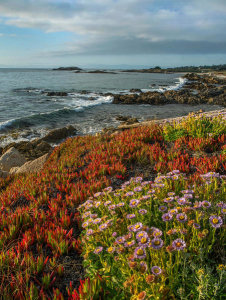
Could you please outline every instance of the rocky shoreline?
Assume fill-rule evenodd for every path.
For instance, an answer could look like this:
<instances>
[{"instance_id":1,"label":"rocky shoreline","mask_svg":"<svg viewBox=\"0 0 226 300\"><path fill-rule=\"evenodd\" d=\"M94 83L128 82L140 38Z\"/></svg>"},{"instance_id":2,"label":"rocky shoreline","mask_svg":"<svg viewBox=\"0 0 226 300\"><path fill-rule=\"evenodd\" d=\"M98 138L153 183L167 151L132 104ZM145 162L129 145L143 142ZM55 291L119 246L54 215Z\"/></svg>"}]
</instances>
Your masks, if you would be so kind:
<instances>
[{"instance_id":1,"label":"rocky shoreline","mask_svg":"<svg viewBox=\"0 0 226 300\"><path fill-rule=\"evenodd\" d=\"M54 143L59 143L68 137L76 134L76 129L72 126L51 130L45 137L37 139L30 141L25 141L15 142L11 143L4 147L0 147L0 177L6 178L9 175L18 173L35 172L39 171L43 166L45 162L49 156L52 152L54 148L51 144Z\"/></svg>"},{"instance_id":2,"label":"rocky shoreline","mask_svg":"<svg viewBox=\"0 0 226 300\"><path fill-rule=\"evenodd\" d=\"M54 148L48 143L55 141L56 142L64 139L76 133L76 129L72 126L63 128L54 130L48 133L44 138L35 140L30 142L26 142L12 143L8 145L4 148L0 150L0 178L5 178L11 175L22 173L31 173L40 171L44 165ZM137 118L121 117L119 115L118 119L123 123L116 128L109 128L97 134L106 134L113 135L118 134L122 131L128 129L135 128L141 126L152 126L154 122L156 124L163 125L167 123L171 124L176 122L180 122L184 119L188 118L195 115L198 116L204 116L208 118L212 118L221 115L226 119L226 109L217 110L216 111L192 113L186 116L158 120L146 121L138 123Z\"/></svg>"},{"instance_id":3,"label":"rocky shoreline","mask_svg":"<svg viewBox=\"0 0 226 300\"><path fill-rule=\"evenodd\" d=\"M226 82L225 78L221 78L205 75L200 75L192 73L189 73L184 76L187 80L182 89L176 91L174 90L162 92L142 92L141 90L135 89L131 90L132 94L111 94L114 97L113 104L149 104L153 105L174 104L216 104L225 107L226 105ZM41 169L50 154L54 148L52 144L58 144L66 138L76 134L76 128L71 126L51 130L45 137L36 139L31 141L24 141L11 143L4 147L0 147L0 177L6 177L11 174L27 172L35 172ZM116 134L123 130L139 126L150 126L154 122L160 124L164 124L168 122L182 121L180 120L187 117L180 117L169 119L146 121L139 123L136 118L121 116L115 118L122 123L116 128L108 128L103 130L101 134ZM204 115L210 118L222 113L225 119L226 117L226 109L204 113L202 111L198 114Z\"/></svg>"},{"instance_id":4,"label":"rocky shoreline","mask_svg":"<svg viewBox=\"0 0 226 300\"><path fill-rule=\"evenodd\" d=\"M111 95L114 97L113 104L148 104L153 105L176 104L189 104L193 105L204 104L220 105L226 108L226 79L207 75L200 75L192 73L189 73L184 76L187 80L183 87L179 90L173 90L162 92L153 91L145 92L140 92L132 94L120 95L122 94L117 94Z\"/></svg>"}]
</instances>

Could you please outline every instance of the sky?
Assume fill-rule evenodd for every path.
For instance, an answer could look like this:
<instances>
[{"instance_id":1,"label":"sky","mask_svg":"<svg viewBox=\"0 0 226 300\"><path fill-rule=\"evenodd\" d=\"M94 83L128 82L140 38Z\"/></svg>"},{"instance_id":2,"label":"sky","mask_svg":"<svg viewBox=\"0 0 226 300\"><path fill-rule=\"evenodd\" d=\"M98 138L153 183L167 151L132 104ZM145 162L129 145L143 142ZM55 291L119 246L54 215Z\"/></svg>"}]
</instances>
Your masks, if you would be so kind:
<instances>
[{"instance_id":1,"label":"sky","mask_svg":"<svg viewBox=\"0 0 226 300\"><path fill-rule=\"evenodd\" d=\"M77 66L86 68L93 67L152 67L156 66L167 67L187 65L203 65L222 64L226 63L226 0L60 0L0 0L0 67L39 67Z\"/></svg>"}]
</instances>

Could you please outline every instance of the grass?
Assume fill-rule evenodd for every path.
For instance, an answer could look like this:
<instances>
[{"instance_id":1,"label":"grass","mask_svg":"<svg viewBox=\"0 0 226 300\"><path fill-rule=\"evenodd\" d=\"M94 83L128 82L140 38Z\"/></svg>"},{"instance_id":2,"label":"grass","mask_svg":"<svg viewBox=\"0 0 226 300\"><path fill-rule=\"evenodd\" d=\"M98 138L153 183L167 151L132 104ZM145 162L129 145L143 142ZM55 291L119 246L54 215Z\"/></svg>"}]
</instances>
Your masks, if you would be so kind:
<instances>
[{"instance_id":1,"label":"grass","mask_svg":"<svg viewBox=\"0 0 226 300\"><path fill-rule=\"evenodd\" d=\"M150 128L144 127L128 130L112 136L105 135L70 138L54 150L42 171L36 174L18 175L0 181L0 250L0 293L3 299L100 299L118 299L118 295L125 299L174 299L188 299L192 295L193 299L207 299L207 294L219 300L222 294L224 267L222 241L223 227L215 229L211 225L210 218L213 214L223 220L223 208L216 205L225 198L224 177L219 176L225 174L225 121L220 116L212 120L201 117L193 117L179 124L168 125L162 128L156 125ZM126 218L127 214L134 213L129 204L131 198L124 195L138 186L131 177L143 176L147 184L142 185L142 192L136 193L134 198L143 203L139 209L147 209L147 215L135 213L137 222L149 227L158 227L162 232L163 247L158 251L145 250L146 258L129 261L129 256L136 248L121 249L121 244L114 245L115 239L110 238L110 230L97 232L98 239L86 238L84 210L87 205L86 199L96 202L95 194L104 191L100 199L104 209L89 207L101 220L101 224L105 224L114 210L109 211L103 203L110 201L116 206L120 198L127 204L113 213L111 230L118 231L118 235L127 235L127 226L136 220ZM178 213L186 213L188 221L180 223L175 215L172 222L163 222L159 205L167 206L167 212L171 205L177 205L175 196L181 198L185 189L193 189L191 203L180 207ZM177 238L182 238L186 244L184 251L166 251ZM207 201L211 203L211 208L193 209L196 201ZM171 191L175 193L173 203L165 203L164 200ZM177 231L176 236L166 233L173 228L187 231L186 235ZM158 277L151 269L155 266L161 268L162 272ZM106 251L111 245L116 248L114 256ZM215 171L207 180L200 175ZM93 253L97 247L104 247L100 254ZM202 226L199 230L195 230L192 221ZM165 184L165 187L155 189L152 185ZM170 172L169 178L158 177L160 173L165 175ZM153 240L153 232L149 231L148 239ZM179 175L170 173L176 169ZM145 195L151 197L142 200ZM145 262L148 268L146 272L142 273L146 268ZM175 181L172 176L179 176ZM149 194L152 189L156 191ZM124 188L120 190L122 183Z\"/></svg>"}]
</instances>

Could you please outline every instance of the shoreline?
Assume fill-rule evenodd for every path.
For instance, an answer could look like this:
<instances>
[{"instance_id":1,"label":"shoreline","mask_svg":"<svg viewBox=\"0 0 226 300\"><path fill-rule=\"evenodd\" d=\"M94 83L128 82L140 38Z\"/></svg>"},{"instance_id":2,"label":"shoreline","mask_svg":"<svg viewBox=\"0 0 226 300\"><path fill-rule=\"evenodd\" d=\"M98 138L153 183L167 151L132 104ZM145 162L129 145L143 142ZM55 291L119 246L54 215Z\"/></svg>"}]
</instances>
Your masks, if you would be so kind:
<instances>
[{"instance_id":1,"label":"shoreline","mask_svg":"<svg viewBox=\"0 0 226 300\"><path fill-rule=\"evenodd\" d=\"M106 250L115 240L110 237L104 240L104 244L98 237L108 231L100 231L96 232L97 244L92 245L90 240L84 234L86 218L91 216L82 216L80 208L88 204L87 211L98 208L91 203L99 201L98 197L102 195L108 196L111 191L118 194L110 194L111 200L109 204L118 204L120 200L130 204L133 193L136 201L140 201L143 208L156 209L149 212L154 218L148 216L144 224L143 214L139 213L134 223L140 221L145 225L144 229L156 227L156 216L161 224L157 228L164 232L168 232L161 218L163 211L159 211L160 202L170 209L179 205L182 212L183 206L177 200L192 201L186 211L190 222L196 215L197 209L202 209L195 201L206 199L202 203L203 211L209 214L197 221L208 231L214 230L208 220L212 211L213 203L210 211L203 205L210 201L216 203L223 201L223 187L214 185L214 190L210 189L210 180L207 184L207 195L203 181L203 173L207 181L209 174L215 175L221 178L220 174L224 174L225 166L221 156L224 150L224 128L219 120L213 128L206 126L205 120L201 120L193 127L188 127L182 122L181 127L187 130L189 140L180 141L178 135L172 136L167 132L146 128L139 128L122 132L117 136L87 136L68 139L56 148L46 162L41 172L19 176L11 176L6 179L0 180L0 185L2 189L2 212L5 237L7 249L3 248L3 253L12 265L15 256L7 256L8 253L15 253L15 249L20 249L19 266L28 257L35 267L31 269L31 263L22 265L29 276L29 280L36 279L34 286L41 290L40 276L50 275L56 270L52 284L44 292L52 297L56 290L67 300L69 287L76 294L78 290L84 296L86 286L85 282L97 283L89 279L89 267L97 260L93 253L97 246L101 245L104 255L109 255ZM109 225L116 232L127 227L125 214L120 211L120 215L111 214L109 220L114 220L114 224ZM222 264L220 238L216 237L214 262L217 266ZM193 229L187 222L182 222L178 227L184 226L183 238L188 245ZM2 286L9 286L8 281L12 282L11 271L8 267ZM19 228L18 235L9 235L12 224ZM195 248L190 250L192 260L200 258ZM207 113L212 117L220 113L225 113L225 109ZM135 178L140 189L128 186ZM106 223L106 219L98 210L98 215L92 214L92 218L100 217ZM30 287L26 289L22 285L18 287L25 293L29 295ZM203 126L206 130L203 134L204 139L197 137ZM39 273L35 272L40 265L39 261L46 262ZM166 251L171 243L167 239L166 244L161 251ZM177 199L165 198L165 195L175 195L176 191ZM163 177L172 180L167 184L162 184ZM180 198L182 194L195 194L185 198ZM48 260L52 263L54 258L55 263L50 270ZM97 269L99 275L99 270L106 272L101 264ZM167 266L163 260L161 268L165 270ZM92 246L86 251L86 241ZM104 273L100 273L101 280L105 280ZM205 244L208 239L203 237L201 241ZM124 232L119 232L118 236L126 236ZM21 270L16 268L18 277ZM130 205L127 209L127 215L129 208L136 209ZM117 264L117 260L113 260L113 265ZM155 196L150 201L150 194ZM110 245L106 244L105 240L110 241ZM4 293L9 296L10 290ZM159 264L155 261L153 257L154 265ZM199 261L196 268L200 269ZM216 139L211 136L216 133ZM131 194L124 194L118 198L123 192ZM128 255L125 261L130 261ZM98 294L98 289L92 292ZM195 239L198 234L194 231ZM205 263L210 261L208 256ZM27 257L23 257L26 251ZM121 278L120 274L115 278ZM221 231L217 229L217 234Z\"/></svg>"},{"instance_id":2,"label":"shoreline","mask_svg":"<svg viewBox=\"0 0 226 300\"><path fill-rule=\"evenodd\" d=\"M208 105L221 104L222 109L202 113L207 116L219 112L223 113L225 116L225 109L223 107L226 103L226 94L225 92L226 80L212 74L204 75L201 76L193 73L188 73L183 77L187 80L183 86L177 90L171 90L163 92L139 92L139 90L134 89L134 93L121 95L117 94L113 95L114 99L112 104L131 104L135 106L141 104L160 106L170 104L184 104L193 106L196 105ZM8 137L12 137L12 142L3 144L0 148L0 155L2 154L11 147L15 147L28 155L25 157L29 160L33 160L48 152L53 149L68 137L77 135L78 130L70 125L69 126L58 128L48 132L46 136L28 140L20 140L16 136L15 140L13 135L18 135L20 138L20 131L7 133L3 139ZM98 132L93 132L93 135L108 133L108 134L122 130L143 126L149 126L154 122L158 124L177 121L187 117L187 111L183 116L177 117L164 118L152 120L137 121L138 118L133 116L126 116L130 119L130 124L122 123L118 125L115 124L111 127L103 127L102 131ZM50 134L54 134L54 139L49 142L46 138ZM117 116L111 111L113 119L117 120ZM81 136L90 135L89 133L83 134L80 133ZM197 94L192 93L196 90ZM38 148L38 155L37 153L36 148ZM33 155L29 153L33 151ZM124 112L122 116L125 117ZM71 128L68 131L67 128ZM75 134L72 134L73 130Z\"/></svg>"},{"instance_id":3,"label":"shoreline","mask_svg":"<svg viewBox=\"0 0 226 300\"><path fill-rule=\"evenodd\" d=\"M203 116L208 118L212 118L218 116L219 114L223 115L223 119L226 119L226 108L223 109L206 112L201 112L195 113L193 112L187 115L179 117L162 119L156 120L146 121L129 125L119 125L118 129L125 129L136 128L142 126L149 126L153 125L153 123L161 125L170 124L174 123L175 122L179 122L188 118L192 116Z\"/></svg>"},{"instance_id":4,"label":"shoreline","mask_svg":"<svg viewBox=\"0 0 226 300\"><path fill-rule=\"evenodd\" d=\"M46 137L29 142L22 142L10 144L0 150L0 159L5 156L8 152L12 151L16 151L16 157L17 155L19 160L21 155L25 161L19 166L13 167L7 172L0 168L0 177L5 178L10 175L18 173L29 173L35 172L41 170L48 158L54 150L62 145L69 138L73 138L80 137L77 135L69 135L76 128L70 127L66 130L63 130L63 133L67 136L54 146L51 146L50 142L45 142L50 138L55 138L56 136L57 129L48 134ZM152 127L154 123L163 126L167 124L172 125L186 120L191 117L205 117L211 119L218 116L222 116L224 121L226 118L226 107L225 109L217 110L206 112L198 111L200 112L193 112L183 116L178 117L147 121L140 122L127 125L120 125L114 128L104 129L102 131L90 136L102 136L107 135L114 136L124 131L140 127ZM88 137L91 135L85 135L81 137ZM62 133L62 128L58 130Z\"/></svg>"},{"instance_id":5,"label":"shoreline","mask_svg":"<svg viewBox=\"0 0 226 300\"><path fill-rule=\"evenodd\" d=\"M137 93L123 95L119 94L111 95L114 97L113 104L147 104L154 105L177 104L189 104L193 105L204 104L213 104L220 105L224 107L226 106L226 77L222 77L210 75L199 75L195 73L188 73L181 78L185 81L176 89L167 90L162 89L162 91L155 90L151 91L143 92L141 90L137 90Z\"/></svg>"}]
</instances>

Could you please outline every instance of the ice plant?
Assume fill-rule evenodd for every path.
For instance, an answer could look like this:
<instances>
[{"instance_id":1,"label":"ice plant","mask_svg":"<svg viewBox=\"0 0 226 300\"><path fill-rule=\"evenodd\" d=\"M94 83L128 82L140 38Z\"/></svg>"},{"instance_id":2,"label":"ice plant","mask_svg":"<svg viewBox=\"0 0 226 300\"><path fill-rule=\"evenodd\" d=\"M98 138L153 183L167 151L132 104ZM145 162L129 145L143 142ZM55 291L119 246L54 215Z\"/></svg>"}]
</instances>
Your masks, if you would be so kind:
<instances>
[{"instance_id":1,"label":"ice plant","mask_svg":"<svg viewBox=\"0 0 226 300\"><path fill-rule=\"evenodd\" d=\"M195 299L203 298L202 292L205 286L209 299L222 299L222 271L218 267L222 262L224 227L225 176L221 175L225 172L225 123L221 115L213 120L192 117L177 124L134 128L114 135L80 136L68 139L54 149L41 172L11 176L6 179L0 178L0 295L6 299L22 299L26 298L43 299L75 299L100 298L106 295L110 298L121 296L125 299L136 297L141 293L148 299L158 299L166 297L185 298L191 295ZM67 268L73 259L84 254L84 264L89 278L81 282L78 291L74 288L79 284ZM158 266L163 270L159 277L151 271L153 266ZM150 243L154 240L160 241L161 248L154 250ZM129 207L132 197L139 201L139 206ZM67 287L58 283L65 281L64 275L71 282ZM141 176L130 179L128 174L145 173ZM126 239L122 244L115 243L117 237ZM190 295L184 294L179 288L182 282L184 291L189 291ZM121 185L121 189L113 190L112 185ZM146 234L136 237L142 231ZM126 218L132 214L135 218ZM198 271L202 264L202 273ZM168 210L158 209L162 206ZM144 174L146 181L142 182Z\"/></svg>"}]
</instances>

